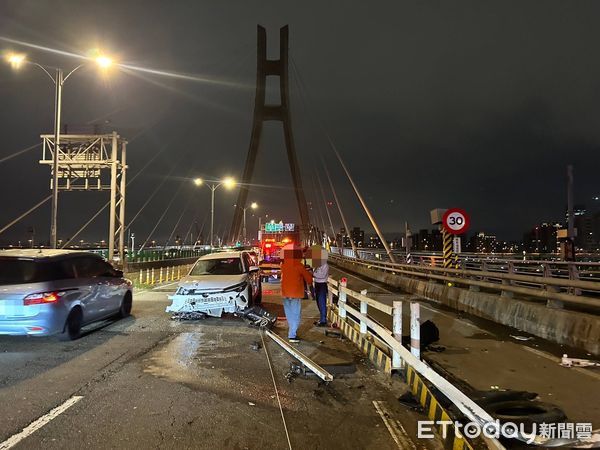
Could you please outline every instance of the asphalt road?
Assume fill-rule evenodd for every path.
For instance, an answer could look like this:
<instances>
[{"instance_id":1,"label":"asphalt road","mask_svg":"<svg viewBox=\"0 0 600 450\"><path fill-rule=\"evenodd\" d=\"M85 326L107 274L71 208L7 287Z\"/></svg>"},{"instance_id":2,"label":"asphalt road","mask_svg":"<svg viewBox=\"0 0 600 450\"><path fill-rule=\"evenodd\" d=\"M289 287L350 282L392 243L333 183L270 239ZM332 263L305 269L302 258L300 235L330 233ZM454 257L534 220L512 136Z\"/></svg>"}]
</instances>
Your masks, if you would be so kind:
<instances>
[{"instance_id":1,"label":"asphalt road","mask_svg":"<svg viewBox=\"0 0 600 450\"><path fill-rule=\"evenodd\" d=\"M299 377L288 383L285 377L290 367L291 357L268 338L260 351L251 350L251 343L262 342L260 331L233 317L189 322L173 322L163 310L168 303L166 291L136 292L132 318L98 324L79 340L65 343L52 338L0 337L0 449L139 448L193 448L270 449L301 448L305 449L362 448L392 449L399 447L373 402L384 409L387 420L402 426L403 448L441 448L437 441L418 442L415 437L417 414L396 401L406 387L375 370L349 342L327 338L305 320L301 330L307 338L302 351L317 357L349 358L355 365L355 372L339 376L326 387L315 377ZM276 292L266 303L275 310L281 310ZM279 322L276 330L283 334L286 322ZM276 389L267 360L267 351L271 360ZM307 321L315 313L308 308Z\"/></svg>"}]
</instances>

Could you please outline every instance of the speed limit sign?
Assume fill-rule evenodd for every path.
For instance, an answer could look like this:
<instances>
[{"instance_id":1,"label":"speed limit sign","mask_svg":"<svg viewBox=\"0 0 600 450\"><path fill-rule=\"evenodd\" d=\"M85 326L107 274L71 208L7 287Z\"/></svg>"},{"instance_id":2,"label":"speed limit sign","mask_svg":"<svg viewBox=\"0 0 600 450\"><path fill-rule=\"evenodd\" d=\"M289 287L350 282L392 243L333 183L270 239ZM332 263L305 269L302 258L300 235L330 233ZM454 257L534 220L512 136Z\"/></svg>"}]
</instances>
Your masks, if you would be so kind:
<instances>
[{"instance_id":1,"label":"speed limit sign","mask_svg":"<svg viewBox=\"0 0 600 450\"><path fill-rule=\"evenodd\" d=\"M462 234L468 229L470 221L469 217L465 211L461 209L457 208L451 208L446 211L443 217L442 222L443 226L447 232L457 235Z\"/></svg>"}]
</instances>

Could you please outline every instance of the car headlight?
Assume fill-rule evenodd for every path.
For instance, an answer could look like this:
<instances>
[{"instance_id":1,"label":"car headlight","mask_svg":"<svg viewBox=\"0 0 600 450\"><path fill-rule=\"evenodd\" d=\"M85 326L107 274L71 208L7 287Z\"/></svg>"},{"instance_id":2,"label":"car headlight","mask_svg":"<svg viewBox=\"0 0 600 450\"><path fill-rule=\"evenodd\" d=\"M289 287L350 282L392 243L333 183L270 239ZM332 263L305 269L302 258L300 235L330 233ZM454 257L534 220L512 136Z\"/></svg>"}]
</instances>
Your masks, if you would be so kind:
<instances>
[{"instance_id":1,"label":"car headlight","mask_svg":"<svg viewBox=\"0 0 600 450\"><path fill-rule=\"evenodd\" d=\"M248 284L245 280L244 282L240 283L225 289L224 292L241 292L245 290Z\"/></svg>"},{"instance_id":2,"label":"car headlight","mask_svg":"<svg viewBox=\"0 0 600 450\"><path fill-rule=\"evenodd\" d=\"M187 295L191 292L190 291L189 289L183 287L179 287L176 293L176 294L181 295Z\"/></svg>"}]
</instances>

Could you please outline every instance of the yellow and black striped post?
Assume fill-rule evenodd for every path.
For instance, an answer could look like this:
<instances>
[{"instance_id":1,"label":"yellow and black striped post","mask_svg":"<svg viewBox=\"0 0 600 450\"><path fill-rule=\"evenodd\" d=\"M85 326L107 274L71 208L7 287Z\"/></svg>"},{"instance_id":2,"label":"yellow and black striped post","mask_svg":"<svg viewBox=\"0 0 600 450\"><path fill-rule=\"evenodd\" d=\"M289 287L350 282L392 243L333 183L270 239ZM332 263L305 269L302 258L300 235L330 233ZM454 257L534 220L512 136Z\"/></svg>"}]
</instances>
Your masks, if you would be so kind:
<instances>
[{"instance_id":1,"label":"yellow and black striped post","mask_svg":"<svg viewBox=\"0 0 600 450\"><path fill-rule=\"evenodd\" d=\"M453 249L453 236L448 232L447 232L445 228L442 228L443 248L443 268L453 268L455 264L454 254Z\"/></svg>"}]
</instances>

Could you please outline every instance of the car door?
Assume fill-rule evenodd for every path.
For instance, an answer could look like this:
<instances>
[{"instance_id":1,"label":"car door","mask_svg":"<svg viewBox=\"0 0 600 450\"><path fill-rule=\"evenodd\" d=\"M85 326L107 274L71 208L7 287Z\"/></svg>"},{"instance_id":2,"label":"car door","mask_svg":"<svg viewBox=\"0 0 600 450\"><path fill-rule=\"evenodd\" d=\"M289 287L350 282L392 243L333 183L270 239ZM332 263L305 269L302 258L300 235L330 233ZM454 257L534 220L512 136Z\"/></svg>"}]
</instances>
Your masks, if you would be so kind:
<instances>
[{"instance_id":1,"label":"car door","mask_svg":"<svg viewBox=\"0 0 600 450\"><path fill-rule=\"evenodd\" d=\"M102 315L106 316L111 315L117 312L121 306L121 302L126 292L125 284L121 276L117 276L117 272L112 265L98 257L94 264L96 269L95 271L100 291L100 297L102 300L100 311Z\"/></svg>"},{"instance_id":2,"label":"car door","mask_svg":"<svg viewBox=\"0 0 600 450\"><path fill-rule=\"evenodd\" d=\"M88 256L77 256L72 259L73 269L74 270L78 288L80 292L79 301L83 311L83 319L86 324L98 319L100 316L100 306L97 300L99 287L93 275L93 259Z\"/></svg>"},{"instance_id":3,"label":"car door","mask_svg":"<svg viewBox=\"0 0 600 450\"><path fill-rule=\"evenodd\" d=\"M94 300L95 304L95 309L97 313L96 318L105 318L115 313L119 308L121 300L124 294L122 281L120 277L116 277L116 272L111 265L99 257L91 256L89 258L88 274L93 284L95 285L96 293Z\"/></svg>"}]
</instances>

